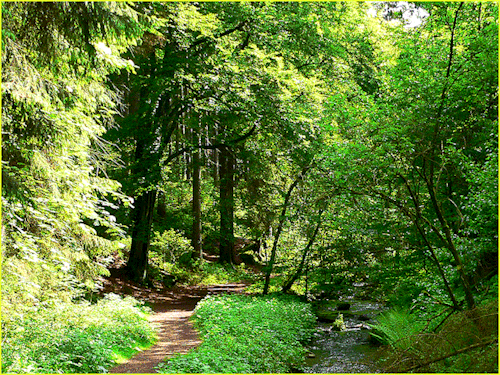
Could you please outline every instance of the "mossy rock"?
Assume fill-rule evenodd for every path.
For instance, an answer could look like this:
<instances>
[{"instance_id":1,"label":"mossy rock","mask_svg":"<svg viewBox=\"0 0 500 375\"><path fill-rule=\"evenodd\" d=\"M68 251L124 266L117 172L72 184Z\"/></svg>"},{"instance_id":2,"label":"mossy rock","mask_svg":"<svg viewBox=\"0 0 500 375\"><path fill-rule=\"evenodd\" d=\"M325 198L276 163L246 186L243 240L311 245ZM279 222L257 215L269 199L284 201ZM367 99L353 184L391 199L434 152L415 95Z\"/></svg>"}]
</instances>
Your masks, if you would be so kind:
<instances>
[{"instance_id":1,"label":"mossy rock","mask_svg":"<svg viewBox=\"0 0 500 375\"><path fill-rule=\"evenodd\" d=\"M360 321L368 321L372 320L381 313L381 310L369 309L370 310L350 311L343 311L344 316L356 319Z\"/></svg>"},{"instance_id":2,"label":"mossy rock","mask_svg":"<svg viewBox=\"0 0 500 375\"><path fill-rule=\"evenodd\" d=\"M320 301L316 301L315 304L315 308L319 310L324 310L322 309L329 310L342 311L346 311L350 309L351 305L350 303L344 301L332 300L322 300Z\"/></svg>"},{"instance_id":3,"label":"mossy rock","mask_svg":"<svg viewBox=\"0 0 500 375\"><path fill-rule=\"evenodd\" d=\"M320 310L323 309L327 309L336 310L338 305L341 302L337 300L319 300L314 302L313 308Z\"/></svg>"},{"instance_id":4,"label":"mossy rock","mask_svg":"<svg viewBox=\"0 0 500 375\"><path fill-rule=\"evenodd\" d=\"M315 313L318 319L318 321L328 323L332 323L336 321L339 315L339 312L326 309L320 309L315 311Z\"/></svg>"}]
</instances>

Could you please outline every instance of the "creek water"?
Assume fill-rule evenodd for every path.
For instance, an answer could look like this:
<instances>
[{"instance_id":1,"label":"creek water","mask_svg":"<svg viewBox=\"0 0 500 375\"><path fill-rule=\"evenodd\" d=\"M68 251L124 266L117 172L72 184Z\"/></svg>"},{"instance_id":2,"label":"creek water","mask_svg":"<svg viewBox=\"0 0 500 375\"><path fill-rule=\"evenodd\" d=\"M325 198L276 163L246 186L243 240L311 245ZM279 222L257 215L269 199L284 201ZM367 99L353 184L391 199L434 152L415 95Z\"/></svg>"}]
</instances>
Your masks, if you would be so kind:
<instances>
[{"instance_id":1,"label":"creek water","mask_svg":"<svg viewBox=\"0 0 500 375\"><path fill-rule=\"evenodd\" d=\"M372 323L377 315L384 310L384 306L378 303L367 301L357 301L353 295L342 300L351 304L350 310L338 312L343 314L346 329L341 332L332 330L333 323L318 323L317 330L309 347L309 351L314 354L314 358L307 358L305 364L300 369L305 373L377 373L381 371L376 362L378 347L369 342L370 333L367 324Z\"/></svg>"}]
</instances>

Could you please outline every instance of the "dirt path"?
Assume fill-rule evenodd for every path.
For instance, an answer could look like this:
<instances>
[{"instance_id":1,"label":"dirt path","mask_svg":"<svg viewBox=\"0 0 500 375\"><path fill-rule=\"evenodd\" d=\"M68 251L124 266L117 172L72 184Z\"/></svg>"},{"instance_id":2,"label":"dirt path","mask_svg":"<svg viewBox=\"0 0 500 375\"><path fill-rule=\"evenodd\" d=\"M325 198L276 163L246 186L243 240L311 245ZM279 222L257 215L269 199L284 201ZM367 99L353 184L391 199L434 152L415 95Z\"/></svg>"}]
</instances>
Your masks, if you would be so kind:
<instances>
[{"instance_id":1,"label":"dirt path","mask_svg":"<svg viewBox=\"0 0 500 375\"><path fill-rule=\"evenodd\" d=\"M232 284L216 285L205 287L175 287L171 289L158 290L139 287L125 280L118 275L112 275L105 284L104 292L131 295L138 299L148 301L154 312L150 320L157 325L158 341L151 349L139 353L127 362L110 369L109 373L156 373L154 368L167 357L179 353L185 354L190 350L198 346L201 342L197 333L188 319L192 314L197 302L208 294L231 293L240 293L245 289L246 284Z\"/></svg>"}]
</instances>

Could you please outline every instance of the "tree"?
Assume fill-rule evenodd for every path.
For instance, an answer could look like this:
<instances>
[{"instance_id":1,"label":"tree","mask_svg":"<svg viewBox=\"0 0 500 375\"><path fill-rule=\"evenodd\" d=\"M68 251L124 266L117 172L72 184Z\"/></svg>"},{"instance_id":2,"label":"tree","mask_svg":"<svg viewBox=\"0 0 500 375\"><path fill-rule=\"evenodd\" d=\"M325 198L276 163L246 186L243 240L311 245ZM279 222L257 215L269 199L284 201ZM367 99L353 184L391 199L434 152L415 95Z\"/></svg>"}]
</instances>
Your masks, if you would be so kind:
<instances>
[{"instance_id":1,"label":"tree","mask_svg":"<svg viewBox=\"0 0 500 375\"><path fill-rule=\"evenodd\" d=\"M194 252L199 259L203 259L202 244L202 230L201 207L201 165L200 150L199 150L201 142L200 135L196 133L194 143L196 148L193 153L192 164L192 188L193 202L192 206L193 216L193 227L192 244Z\"/></svg>"},{"instance_id":2,"label":"tree","mask_svg":"<svg viewBox=\"0 0 500 375\"><path fill-rule=\"evenodd\" d=\"M309 240L307 244L304 248L300 262L296 270L292 276L285 283L282 288L282 292L285 293L290 290L293 284L301 275L303 271L308 256L315 241L321 226L321 217L324 210L320 209L318 213L317 223L312 234L311 235Z\"/></svg>"},{"instance_id":3,"label":"tree","mask_svg":"<svg viewBox=\"0 0 500 375\"><path fill-rule=\"evenodd\" d=\"M92 4L60 2L56 3L18 3L2 4L2 96L3 100L2 123L2 249L3 305L6 310L22 314L25 309L36 308L52 300L72 298L95 288L97 275L107 273L103 259L116 245L111 241L124 232L106 208L128 203L128 199L120 192L120 184L107 177L106 170L113 161L111 147L101 137L113 123L113 118L120 103L116 94L105 85L105 75L121 69L133 70L133 65L118 54L141 33L136 16L125 4L98 3Z\"/></svg>"},{"instance_id":4,"label":"tree","mask_svg":"<svg viewBox=\"0 0 500 375\"><path fill-rule=\"evenodd\" d=\"M349 160L348 167L342 159L342 165L350 170L353 181L344 185L353 193L375 197L398 209L411 220L435 266L454 309L460 308L454 284L459 283L468 308L474 308L473 290L466 267L475 267L465 261L473 251L472 242L464 246L467 230L461 208L471 188L467 181L467 168L463 161L471 158L484 160L484 151L472 156L470 149L481 147L478 142L492 143L489 137L496 127L496 99L497 81L496 65L484 61L496 61L496 57L481 55L482 51L496 51L489 43L495 43L497 36L494 14L496 7L482 8L484 18L472 16L477 13L477 8L471 4L430 4L428 9L431 14L422 27L413 30L401 29L397 45L400 50L396 65L388 70L384 78L385 84L376 97L361 93L354 99L335 95L336 120L346 141L339 147L339 154L331 156L338 162L340 156ZM445 264L453 264L455 272L451 272ZM495 140L488 152L497 147Z\"/></svg>"},{"instance_id":5,"label":"tree","mask_svg":"<svg viewBox=\"0 0 500 375\"><path fill-rule=\"evenodd\" d=\"M263 294L266 295L269 290L270 277L276 260L276 255L279 241L281 233L282 233L287 216L287 211L289 207L290 201L294 190L304 177L304 176L312 166L309 163L300 171L298 175L293 181L288 188L283 201L281 212L279 217L279 221L274 239L270 258L265 270L265 281L263 290Z\"/></svg>"},{"instance_id":6,"label":"tree","mask_svg":"<svg viewBox=\"0 0 500 375\"><path fill-rule=\"evenodd\" d=\"M221 259L231 261L233 230L233 181L232 173L234 162L230 147L252 135L258 126L264 127L273 120L280 119L281 103L291 104L292 93L309 88L293 83L293 69L283 66L281 58L276 59L274 50L262 49L256 44L250 43L251 35L248 31L251 15L259 8L249 4L189 5L153 5L161 10L156 13L171 21L168 28L158 27L157 36L147 34L136 56L144 56L134 62L139 65L138 74L128 84L135 107L130 104L129 115L123 122L122 134L137 134L130 145L135 149L131 162L132 191L136 198L132 247L128 268L133 278L144 280L148 250L150 221L146 219L147 213L152 211L155 201L153 192L151 199L139 199L142 193L156 190L161 179L161 169L180 156L199 147L207 149L219 148L221 187ZM175 151L170 147L172 138L182 121L192 116L201 117L201 122L214 124L232 123L232 127L220 126L216 138L207 145L195 147L190 139L182 139L183 144ZM219 20L213 10L232 16ZM271 33L259 19L262 35ZM286 84L292 92L282 91L278 83ZM188 26L184 23L184 19L191 20ZM191 126L188 121L181 126ZM306 83L315 81L304 78Z\"/></svg>"}]
</instances>

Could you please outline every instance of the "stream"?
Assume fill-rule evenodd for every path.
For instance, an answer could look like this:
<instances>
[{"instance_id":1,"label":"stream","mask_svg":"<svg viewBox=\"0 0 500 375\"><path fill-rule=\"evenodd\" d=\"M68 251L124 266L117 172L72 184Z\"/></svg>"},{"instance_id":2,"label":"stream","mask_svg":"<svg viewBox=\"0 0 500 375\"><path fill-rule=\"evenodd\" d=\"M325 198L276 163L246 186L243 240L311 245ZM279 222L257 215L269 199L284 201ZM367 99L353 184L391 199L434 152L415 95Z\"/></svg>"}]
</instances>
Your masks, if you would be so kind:
<instances>
[{"instance_id":1,"label":"stream","mask_svg":"<svg viewBox=\"0 0 500 375\"><path fill-rule=\"evenodd\" d=\"M374 318L385 309L382 304L370 301L356 300L354 294L348 297L341 298L341 302L350 303L350 310L338 312L343 314L346 328L343 332L332 330L333 323L318 323L317 330L308 349L315 357L306 359L306 363L300 369L305 373L376 373L380 372L375 360L378 347L370 343L369 339L370 335L367 324L374 323Z\"/></svg>"}]
</instances>

